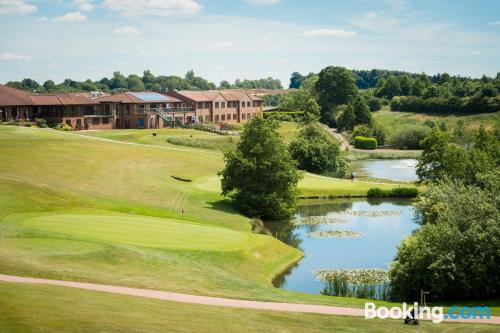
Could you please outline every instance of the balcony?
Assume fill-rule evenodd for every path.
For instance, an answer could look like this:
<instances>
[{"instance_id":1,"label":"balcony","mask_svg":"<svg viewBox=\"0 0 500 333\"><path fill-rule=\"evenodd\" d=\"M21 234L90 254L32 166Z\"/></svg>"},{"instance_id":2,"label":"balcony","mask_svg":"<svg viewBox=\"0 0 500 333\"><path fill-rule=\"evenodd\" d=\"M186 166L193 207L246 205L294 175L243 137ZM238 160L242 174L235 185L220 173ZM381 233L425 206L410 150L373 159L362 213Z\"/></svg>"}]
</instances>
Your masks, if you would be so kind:
<instances>
[{"instance_id":1,"label":"balcony","mask_svg":"<svg viewBox=\"0 0 500 333\"><path fill-rule=\"evenodd\" d=\"M84 116L87 117L108 117L113 115L111 110L106 111L104 110L87 110L84 112Z\"/></svg>"},{"instance_id":2,"label":"balcony","mask_svg":"<svg viewBox=\"0 0 500 333\"><path fill-rule=\"evenodd\" d=\"M186 113L195 111L193 107L168 107L164 108L137 108L136 111L138 113L152 113L156 110L167 113L175 113L182 112Z\"/></svg>"}]
</instances>

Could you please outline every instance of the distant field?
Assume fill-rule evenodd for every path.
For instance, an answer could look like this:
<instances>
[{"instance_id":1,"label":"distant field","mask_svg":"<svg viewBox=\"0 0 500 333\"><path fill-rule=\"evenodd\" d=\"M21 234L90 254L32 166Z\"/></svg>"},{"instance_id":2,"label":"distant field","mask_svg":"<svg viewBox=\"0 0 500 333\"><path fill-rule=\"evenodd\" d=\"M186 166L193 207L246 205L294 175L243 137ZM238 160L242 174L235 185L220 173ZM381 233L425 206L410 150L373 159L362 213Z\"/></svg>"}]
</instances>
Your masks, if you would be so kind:
<instances>
[{"instance_id":1,"label":"distant field","mask_svg":"<svg viewBox=\"0 0 500 333\"><path fill-rule=\"evenodd\" d=\"M375 120L386 129L390 132L398 128L410 125L423 125L426 120L430 120L440 122L444 122L449 128L453 128L459 120L463 121L465 125L471 128L478 128L482 123L487 128L491 129L496 125L500 125L500 112L479 114L475 115L442 115L407 112L397 112L391 111L386 108L382 110L372 113Z\"/></svg>"}]
</instances>

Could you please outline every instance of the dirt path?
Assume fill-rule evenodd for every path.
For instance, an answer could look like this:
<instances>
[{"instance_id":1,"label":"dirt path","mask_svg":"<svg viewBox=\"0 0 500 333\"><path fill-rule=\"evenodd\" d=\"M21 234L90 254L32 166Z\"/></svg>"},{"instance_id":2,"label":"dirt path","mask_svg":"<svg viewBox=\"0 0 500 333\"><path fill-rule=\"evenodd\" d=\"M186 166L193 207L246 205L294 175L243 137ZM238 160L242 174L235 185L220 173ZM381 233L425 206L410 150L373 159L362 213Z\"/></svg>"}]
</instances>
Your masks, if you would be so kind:
<instances>
[{"instance_id":1,"label":"dirt path","mask_svg":"<svg viewBox=\"0 0 500 333\"><path fill-rule=\"evenodd\" d=\"M354 151L368 153L396 153L401 152L405 153L416 152L421 152L421 150L402 150L396 149L378 148L374 150L368 150L358 149L351 145L341 133L339 133L337 129L331 128L327 128L327 129L332 136L340 142L341 149L344 150Z\"/></svg>"},{"instance_id":2,"label":"dirt path","mask_svg":"<svg viewBox=\"0 0 500 333\"><path fill-rule=\"evenodd\" d=\"M116 286L77 282L13 276L0 274L0 281L14 283L22 283L52 285L96 291L155 299L194 304L218 306L262 310L308 313L335 315L360 316L364 317L364 308L355 308L305 304L272 302L254 301L234 299L192 295L161 291ZM479 323L500 324L500 317L492 317L488 319L453 320L456 322L459 321L470 323Z\"/></svg>"}]
</instances>

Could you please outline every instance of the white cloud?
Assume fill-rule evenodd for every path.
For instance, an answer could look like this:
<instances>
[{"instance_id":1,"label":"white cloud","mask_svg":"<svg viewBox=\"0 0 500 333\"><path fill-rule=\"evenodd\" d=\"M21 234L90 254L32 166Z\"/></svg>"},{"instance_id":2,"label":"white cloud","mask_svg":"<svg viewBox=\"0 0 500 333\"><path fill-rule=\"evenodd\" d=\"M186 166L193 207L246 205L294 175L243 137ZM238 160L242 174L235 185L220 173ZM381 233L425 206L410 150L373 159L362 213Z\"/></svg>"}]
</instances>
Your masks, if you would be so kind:
<instances>
[{"instance_id":1,"label":"white cloud","mask_svg":"<svg viewBox=\"0 0 500 333\"><path fill-rule=\"evenodd\" d=\"M167 16L185 14L190 14L198 12L201 8L201 5L197 2L193 0L106 0L102 3L109 9L130 17L138 17L147 15L162 16Z\"/></svg>"},{"instance_id":2,"label":"white cloud","mask_svg":"<svg viewBox=\"0 0 500 333\"><path fill-rule=\"evenodd\" d=\"M54 18L53 21L59 23L73 23L82 22L87 20L87 16L78 12L73 12L65 14L59 17Z\"/></svg>"},{"instance_id":3,"label":"white cloud","mask_svg":"<svg viewBox=\"0 0 500 333\"><path fill-rule=\"evenodd\" d=\"M95 7L91 2L90 0L74 0L73 2L77 7L78 5L79 10L84 12L88 12L92 11Z\"/></svg>"},{"instance_id":4,"label":"white cloud","mask_svg":"<svg viewBox=\"0 0 500 333\"><path fill-rule=\"evenodd\" d=\"M31 14L37 11L37 6L29 4L24 0L0 0L0 15L26 15Z\"/></svg>"},{"instance_id":5,"label":"white cloud","mask_svg":"<svg viewBox=\"0 0 500 333\"><path fill-rule=\"evenodd\" d=\"M319 29L307 30L302 33L301 36L306 37L343 37L341 38L350 37L356 35L356 32L352 31L348 31L343 29L325 29L321 28Z\"/></svg>"},{"instance_id":6,"label":"white cloud","mask_svg":"<svg viewBox=\"0 0 500 333\"><path fill-rule=\"evenodd\" d=\"M46 22L48 21L48 17L47 16L44 16L37 18L37 21L40 22Z\"/></svg>"},{"instance_id":7,"label":"white cloud","mask_svg":"<svg viewBox=\"0 0 500 333\"><path fill-rule=\"evenodd\" d=\"M141 34L141 32L137 29L135 27L129 26L125 26L127 27L123 27L115 29L114 28L113 34L117 35L126 36L137 36Z\"/></svg>"},{"instance_id":8,"label":"white cloud","mask_svg":"<svg viewBox=\"0 0 500 333\"><path fill-rule=\"evenodd\" d=\"M245 0L245 2L255 5L263 5L265 6L274 5L280 2L282 0Z\"/></svg>"},{"instance_id":9,"label":"white cloud","mask_svg":"<svg viewBox=\"0 0 500 333\"><path fill-rule=\"evenodd\" d=\"M493 22L489 22L488 25L500 25L500 21L495 21Z\"/></svg>"},{"instance_id":10,"label":"white cloud","mask_svg":"<svg viewBox=\"0 0 500 333\"><path fill-rule=\"evenodd\" d=\"M14 61L29 60L33 58L34 57L29 56L16 54L10 53L4 53L0 55L0 61Z\"/></svg>"}]
</instances>

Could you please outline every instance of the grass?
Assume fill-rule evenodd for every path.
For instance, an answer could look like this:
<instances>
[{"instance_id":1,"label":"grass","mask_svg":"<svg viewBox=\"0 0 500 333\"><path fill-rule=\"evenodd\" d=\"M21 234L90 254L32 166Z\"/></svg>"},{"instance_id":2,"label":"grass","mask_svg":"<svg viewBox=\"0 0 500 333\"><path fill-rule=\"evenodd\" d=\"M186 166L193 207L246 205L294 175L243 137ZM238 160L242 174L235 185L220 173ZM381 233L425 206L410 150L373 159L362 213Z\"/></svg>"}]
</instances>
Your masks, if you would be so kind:
<instances>
[{"instance_id":1,"label":"grass","mask_svg":"<svg viewBox=\"0 0 500 333\"><path fill-rule=\"evenodd\" d=\"M79 290L53 286L29 285L16 285L0 283L0 326L3 333L34 332L188 332L219 332L223 329L228 332L394 332L463 332L496 332L497 326L484 324L462 324L458 323L436 324L429 322L421 322L419 326L403 325L400 320L367 320L357 317L252 310L177 303L136 297Z\"/></svg>"},{"instance_id":2,"label":"grass","mask_svg":"<svg viewBox=\"0 0 500 333\"><path fill-rule=\"evenodd\" d=\"M164 129L140 130L131 129L127 130L106 130L82 132L82 135L90 136L126 142L171 147L176 146L180 146L221 151L234 149L239 141L239 136L225 136L199 130L178 128L174 129L170 128L162 128ZM286 143L291 142L293 138L298 131L298 124L294 122L282 122L279 131ZM153 132L157 132L157 136L152 136Z\"/></svg>"},{"instance_id":3,"label":"grass","mask_svg":"<svg viewBox=\"0 0 500 333\"><path fill-rule=\"evenodd\" d=\"M130 145L53 131L4 126L0 127L0 273L8 274L119 285L223 297L338 305L361 307L365 301L361 299L330 297L297 293L274 288L271 283L273 277L301 257L301 253L271 237L252 233L249 219L238 214L226 199L220 197L220 182L216 174L223 167L222 154L207 150L183 149L173 146ZM94 298L80 292L65 290L61 292L43 287L9 285L0 289L2 305L9 304L11 312L4 317L15 332L23 329L23 322L33 329L41 319L49 332L56 323L64 331L75 331L78 325L68 327L69 321L47 320L54 312L93 327L103 315L112 319L114 325L121 325L114 314L123 302L127 312L137 311L128 322L133 323L149 314L159 320L158 325L177 322L163 312L151 311L154 306L140 305L141 309L131 309L130 299L107 295L92 308ZM346 181L307 174L299 186L303 194L313 196L344 195L364 195L375 183ZM245 316L246 312L236 315L224 312L214 319L218 310L207 308L206 320L221 322ZM72 295L89 305L87 311L71 311ZM185 308L185 316L191 316L195 306L174 304L171 309ZM141 135L128 131L129 142L136 142ZM45 301L55 308L39 309L36 303ZM28 315L30 299L37 312ZM47 299L36 297L37 290L47 295ZM288 314L282 318L293 319L301 316ZM399 185L383 184L376 187L389 188ZM308 319L304 317L299 326L303 328ZM149 330L148 324L142 321L143 329ZM192 180L186 183L173 177ZM122 326L109 326L116 331ZM350 324L342 319L341 326ZM363 321L353 318L356 325Z\"/></svg>"},{"instance_id":4,"label":"grass","mask_svg":"<svg viewBox=\"0 0 500 333\"><path fill-rule=\"evenodd\" d=\"M426 120L441 122L444 122L448 128L453 128L459 120L463 121L466 126L472 128L478 128L482 123L487 128L491 129L496 125L500 125L500 112L492 113L487 113L471 115L455 115L433 114L429 114L409 112L396 112L390 111L387 107L379 111L372 113L373 117L386 131L389 137L393 130L410 125L423 125Z\"/></svg>"}]
</instances>

